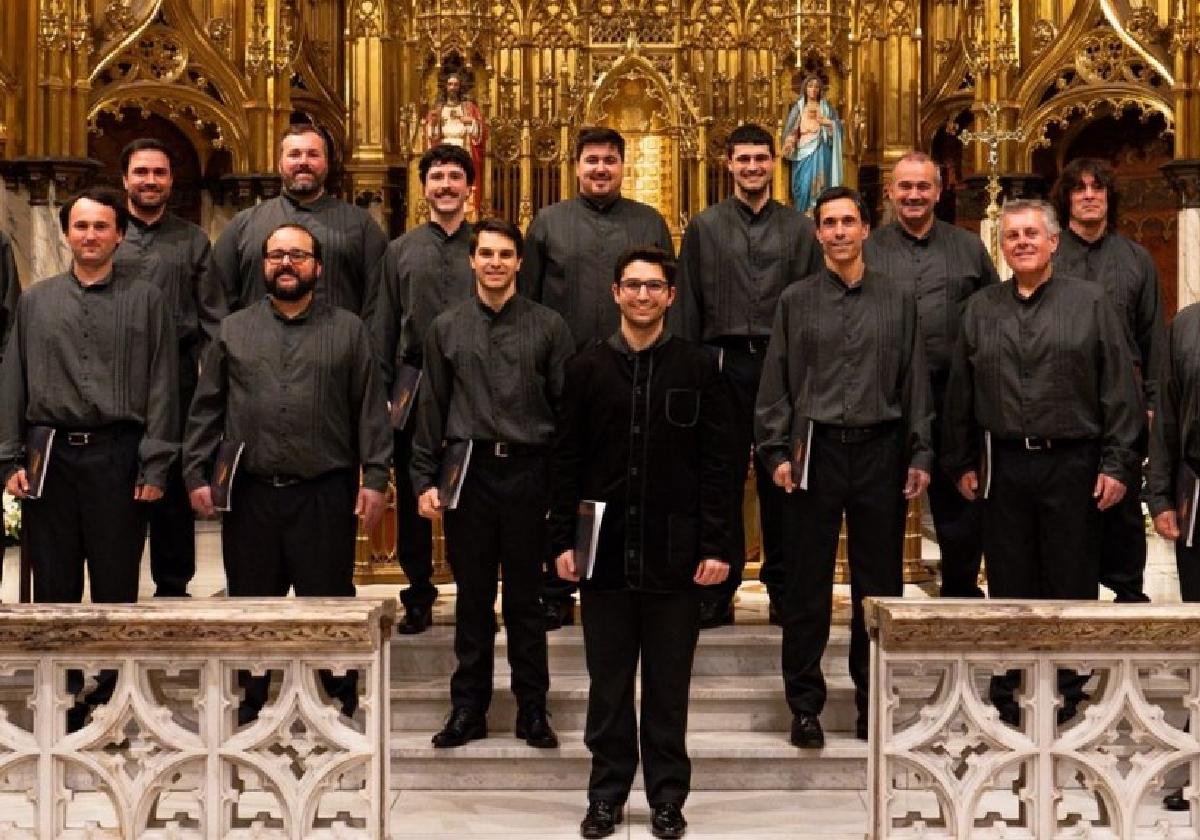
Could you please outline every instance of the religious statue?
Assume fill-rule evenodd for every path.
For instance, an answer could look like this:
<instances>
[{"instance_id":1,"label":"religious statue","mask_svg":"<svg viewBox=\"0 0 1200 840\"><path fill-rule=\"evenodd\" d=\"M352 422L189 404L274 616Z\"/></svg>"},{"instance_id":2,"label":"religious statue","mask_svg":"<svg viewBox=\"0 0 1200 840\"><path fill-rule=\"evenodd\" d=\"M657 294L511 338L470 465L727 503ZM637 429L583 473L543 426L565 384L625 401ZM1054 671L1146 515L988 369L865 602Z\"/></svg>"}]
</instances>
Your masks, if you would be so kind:
<instances>
[{"instance_id":1,"label":"religious statue","mask_svg":"<svg viewBox=\"0 0 1200 840\"><path fill-rule=\"evenodd\" d=\"M462 147L470 153L475 169L475 184L472 188L471 204L477 218L480 212L481 196L480 184L483 177L484 147L486 142L487 126L478 105L466 96L463 86L463 78L457 73L452 73L445 77L443 89L427 113L425 121L425 138L427 146L445 143Z\"/></svg>"},{"instance_id":2,"label":"religious statue","mask_svg":"<svg viewBox=\"0 0 1200 840\"><path fill-rule=\"evenodd\" d=\"M798 99L791 109L786 120L781 151L783 157L791 161L791 188L793 204L802 212L810 212L822 190L842 184L842 126L836 112L826 99L824 82L818 76L810 76L805 79Z\"/></svg>"}]
</instances>

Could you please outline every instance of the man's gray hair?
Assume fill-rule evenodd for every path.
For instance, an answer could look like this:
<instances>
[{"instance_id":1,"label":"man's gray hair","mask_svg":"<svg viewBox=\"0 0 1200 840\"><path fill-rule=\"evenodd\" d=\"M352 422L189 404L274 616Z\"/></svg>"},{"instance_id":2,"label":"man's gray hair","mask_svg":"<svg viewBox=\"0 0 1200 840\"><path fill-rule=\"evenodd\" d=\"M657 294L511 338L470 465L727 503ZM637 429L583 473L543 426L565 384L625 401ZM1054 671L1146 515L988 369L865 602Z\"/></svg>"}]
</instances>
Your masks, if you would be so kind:
<instances>
[{"instance_id":1,"label":"man's gray hair","mask_svg":"<svg viewBox=\"0 0 1200 840\"><path fill-rule=\"evenodd\" d=\"M1040 199L1012 199L1005 202L1002 207L1000 223L1002 228L1004 218L1014 214L1029 211L1036 211L1041 213L1047 233L1051 236L1059 236L1061 229L1055 211L1049 203Z\"/></svg>"},{"instance_id":2,"label":"man's gray hair","mask_svg":"<svg viewBox=\"0 0 1200 840\"><path fill-rule=\"evenodd\" d=\"M933 183L940 190L943 186L943 181L939 165L925 152L918 150L913 150L906 153L896 161L896 165L906 162L922 164L930 164L933 168Z\"/></svg>"}]
</instances>

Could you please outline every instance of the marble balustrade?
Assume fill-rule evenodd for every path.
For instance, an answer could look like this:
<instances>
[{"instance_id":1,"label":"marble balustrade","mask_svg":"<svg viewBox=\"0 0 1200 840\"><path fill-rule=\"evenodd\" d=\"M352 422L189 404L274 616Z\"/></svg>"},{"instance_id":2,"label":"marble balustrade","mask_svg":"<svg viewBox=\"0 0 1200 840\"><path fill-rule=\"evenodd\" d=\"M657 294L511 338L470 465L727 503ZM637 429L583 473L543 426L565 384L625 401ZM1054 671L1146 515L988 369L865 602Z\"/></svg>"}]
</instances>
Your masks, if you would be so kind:
<instances>
[{"instance_id":1,"label":"marble balustrade","mask_svg":"<svg viewBox=\"0 0 1200 840\"><path fill-rule=\"evenodd\" d=\"M228 599L162 600L125 605L6 605L0 608L0 836L12 840L86 840L148 838L152 840L302 840L387 837L389 647L396 606L391 599ZM95 704L83 728L68 732L68 711L79 699L66 689L76 668L88 676L81 698L94 690L101 672L116 671L115 689L109 701ZM238 726L239 670L272 675L271 698L255 722ZM359 710L349 719L321 687L318 670L358 671Z\"/></svg>"},{"instance_id":2,"label":"marble balustrade","mask_svg":"<svg viewBox=\"0 0 1200 840\"><path fill-rule=\"evenodd\" d=\"M890 599L870 599L866 609L872 640L868 802L870 837L981 840L1100 838L1179 840L1200 835L1200 605ZM989 700L990 678L1007 674L1021 677L1016 693L1020 720L1004 722ZM1068 718L1058 686L1074 670L1089 698ZM1181 788L1191 812L1173 813L1163 809L1163 795Z\"/></svg>"}]
</instances>

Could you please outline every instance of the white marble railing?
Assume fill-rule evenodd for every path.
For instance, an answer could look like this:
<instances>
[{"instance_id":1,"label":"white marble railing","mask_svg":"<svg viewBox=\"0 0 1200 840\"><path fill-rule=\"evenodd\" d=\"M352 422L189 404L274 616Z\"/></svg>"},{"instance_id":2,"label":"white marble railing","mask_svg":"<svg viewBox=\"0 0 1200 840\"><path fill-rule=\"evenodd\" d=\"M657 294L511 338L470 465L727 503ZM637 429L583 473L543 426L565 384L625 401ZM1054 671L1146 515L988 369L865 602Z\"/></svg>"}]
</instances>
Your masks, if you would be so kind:
<instances>
[{"instance_id":1,"label":"white marble railing","mask_svg":"<svg viewBox=\"0 0 1200 840\"><path fill-rule=\"evenodd\" d=\"M84 840L150 838L157 840L381 838L386 835L389 649L395 606L391 600L365 599L220 599L157 601L127 605L20 605L0 607L0 836L9 840ZM118 672L111 700L94 706L81 729L68 732L69 709L78 701L67 689L72 668L88 674L84 695L95 688L101 670ZM270 699L256 721L238 726L239 668L273 675ZM335 674L357 669L359 705L352 719L340 714L341 705L324 694L317 672L324 667Z\"/></svg>"},{"instance_id":2,"label":"white marble railing","mask_svg":"<svg viewBox=\"0 0 1200 840\"><path fill-rule=\"evenodd\" d=\"M1116 605L1111 603L871 599L866 609L872 639L869 773L870 837L877 840L892 838L1030 839L1103 838L1175 840L1200 837L1200 605ZM988 694L992 676L1019 673L1018 720L1002 721ZM1068 720L1058 684L1061 669L1081 673L1089 697ZM1163 809L1163 795L1181 789L1191 811L1174 812Z\"/></svg>"}]
</instances>

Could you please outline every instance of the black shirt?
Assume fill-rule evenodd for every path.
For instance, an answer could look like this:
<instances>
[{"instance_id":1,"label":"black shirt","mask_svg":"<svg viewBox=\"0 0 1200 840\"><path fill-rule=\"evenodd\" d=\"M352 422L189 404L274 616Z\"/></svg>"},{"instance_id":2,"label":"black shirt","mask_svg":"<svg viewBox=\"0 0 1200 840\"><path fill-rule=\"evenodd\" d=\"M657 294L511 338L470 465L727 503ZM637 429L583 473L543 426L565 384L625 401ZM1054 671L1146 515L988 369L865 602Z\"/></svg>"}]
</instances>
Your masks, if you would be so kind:
<instances>
[{"instance_id":1,"label":"black shirt","mask_svg":"<svg viewBox=\"0 0 1200 840\"><path fill-rule=\"evenodd\" d=\"M1153 516L1170 509L1177 509L1176 486L1180 466L1187 462L1194 471L1200 464L1200 304L1192 304L1180 311L1169 328L1160 376L1159 408L1151 425L1150 446L1150 465L1146 490L1146 501Z\"/></svg>"},{"instance_id":2,"label":"black shirt","mask_svg":"<svg viewBox=\"0 0 1200 840\"><path fill-rule=\"evenodd\" d=\"M762 458L772 470L788 458L793 435L806 419L822 425L857 428L899 420L905 429L910 467L931 470L929 383L915 301L908 288L868 267L859 283L849 287L829 268L790 286L781 297L764 363L756 407L755 435Z\"/></svg>"},{"instance_id":3,"label":"black shirt","mask_svg":"<svg viewBox=\"0 0 1200 840\"><path fill-rule=\"evenodd\" d=\"M10 239L0 231L0 361L2 361L7 341L13 325L21 289Z\"/></svg>"},{"instance_id":4,"label":"black shirt","mask_svg":"<svg viewBox=\"0 0 1200 840\"><path fill-rule=\"evenodd\" d=\"M208 270L210 258L210 243L206 234L197 226L168 212L155 223L148 225L132 215L124 238L115 255L116 264L134 272L140 271L142 278L159 288L174 321L176 336L182 352L200 349L215 337L220 322L227 311L223 290L219 281Z\"/></svg>"},{"instance_id":5,"label":"black shirt","mask_svg":"<svg viewBox=\"0 0 1200 840\"><path fill-rule=\"evenodd\" d=\"M864 246L864 259L874 269L907 287L916 299L925 346L925 353L937 402L949 373L952 351L958 336L960 321L967 299L979 289L999 282L998 274L980 236L936 219L925 238L912 237L897 221L873 231Z\"/></svg>"},{"instance_id":6,"label":"black shirt","mask_svg":"<svg viewBox=\"0 0 1200 840\"><path fill-rule=\"evenodd\" d=\"M1054 270L1061 274L1099 283L1107 293L1125 328L1133 359L1140 370L1147 406L1154 407L1157 390L1155 377L1162 366L1158 357L1165 345L1165 329L1157 270L1148 251L1128 238L1113 232L1106 233L1094 242L1089 243L1067 227L1062 231L1059 246L1053 258Z\"/></svg>"},{"instance_id":7,"label":"black shirt","mask_svg":"<svg viewBox=\"0 0 1200 840\"><path fill-rule=\"evenodd\" d=\"M384 232L366 210L326 194L310 203L301 203L284 194L239 212L222 232L213 247L211 270L224 289L229 308L234 310L248 306L262 298L265 292L262 249L266 238L283 223L293 222L306 226L320 242L322 250L322 276L315 289L316 298L358 314L365 312L373 293L370 284L375 266L388 245Z\"/></svg>"},{"instance_id":8,"label":"black shirt","mask_svg":"<svg viewBox=\"0 0 1200 840\"><path fill-rule=\"evenodd\" d=\"M567 365L560 426L554 451L550 526L553 557L575 546L578 503L584 499L608 503L602 522L593 577L580 586L600 589L631 588L655 591L678 591L694 588L693 577L701 559L712 557L740 566L741 558L726 557L732 512L728 502L734 492L731 405L727 382L720 375L714 358L692 343L665 332L653 346L633 352L619 332L604 343L578 354Z\"/></svg>"},{"instance_id":9,"label":"black shirt","mask_svg":"<svg viewBox=\"0 0 1200 840\"><path fill-rule=\"evenodd\" d=\"M393 443L384 394L366 327L357 316L317 300L298 318L285 318L265 296L255 305L230 315L222 322L218 336L206 353L185 436L184 479L189 491L205 484L221 438L246 443L238 471L264 477L284 475L310 479L335 469L363 469L363 486L380 491L386 490Z\"/></svg>"},{"instance_id":10,"label":"black shirt","mask_svg":"<svg viewBox=\"0 0 1200 840\"><path fill-rule=\"evenodd\" d=\"M968 301L953 361L945 404L942 463L953 478L978 468L981 431L986 430L998 440L1019 440L1026 437L1099 440L1103 446L1100 471L1131 486L1141 461L1133 449L1145 421L1122 324L1101 286L1056 274L1027 298L1020 297L1015 281L984 289Z\"/></svg>"},{"instance_id":11,"label":"black shirt","mask_svg":"<svg viewBox=\"0 0 1200 840\"><path fill-rule=\"evenodd\" d=\"M475 278L469 263L471 227L465 220L453 234L447 235L441 226L432 221L405 233L391 242L376 268L379 277L374 283L377 294L366 317L384 373L384 383L390 395L396 369L404 363L421 368L423 344L433 319L452 305L474 296Z\"/></svg>"},{"instance_id":12,"label":"black shirt","mask_svg":"<svg viewBox=\"0 0 1200 840\"><path fill-rule=\"evenodd\" d=\"M648 205L621 196L604 206L581 196L556 203L540 211L531 224L526 237L523 260L518 283L520 293L551 308L564 317L571 331L576 348L581 349L606 340L619 326L619 311L611 295L617 258L631 246L652 245L674 254L669 228L658 211Z\"/></svg>"},{"instance_id":13,"label":"black shirt","mask_svg":"<svg viewBox=\"0 0 1200 840\"><path fill-rule=\"evenodd\" d=\"M424 352L424 379L419 392L411 471L414 488L418 494L435 483L444 441L483 440L548 447L553 440L558 404L563 385L563 366L575 349L565 322L555 311L515 294L497 313L477 298L461 302L433 320Z\"/></svg>"},{"instance_id":14,"label":"black shirt","mask_svg":"<svg viewBox=\"0 0 1200 840\"><path fill-rule=\"evenodd\" d=\"M824 268L822 252L816 240L813 222L805 215L772 199L757 213L732 196L694 216L685 231L681 247L677 279L678 294L668 316L674 333L695 341L706 341L729 336L769 337L780 295L787 286Z\"/></svg>"},{"instance_id":15,"label":"black shirt","mask_svg":"<svg viewBox=\"0 0 1200 840\"><path fill-rule=\"evenodd\" d=\"M43 425L65 430L95 430L121 423L134 424L145 431L139 446L140 473L136 483L165 487L167 470L178 449L177 347L172 321L158 289L116 267L105 280L85 286L69 271L34 284L19 299L16 321L0 372L0 464L6 464L5 477L20 466L28 426Z\"/></svg>"}]
</instances>

